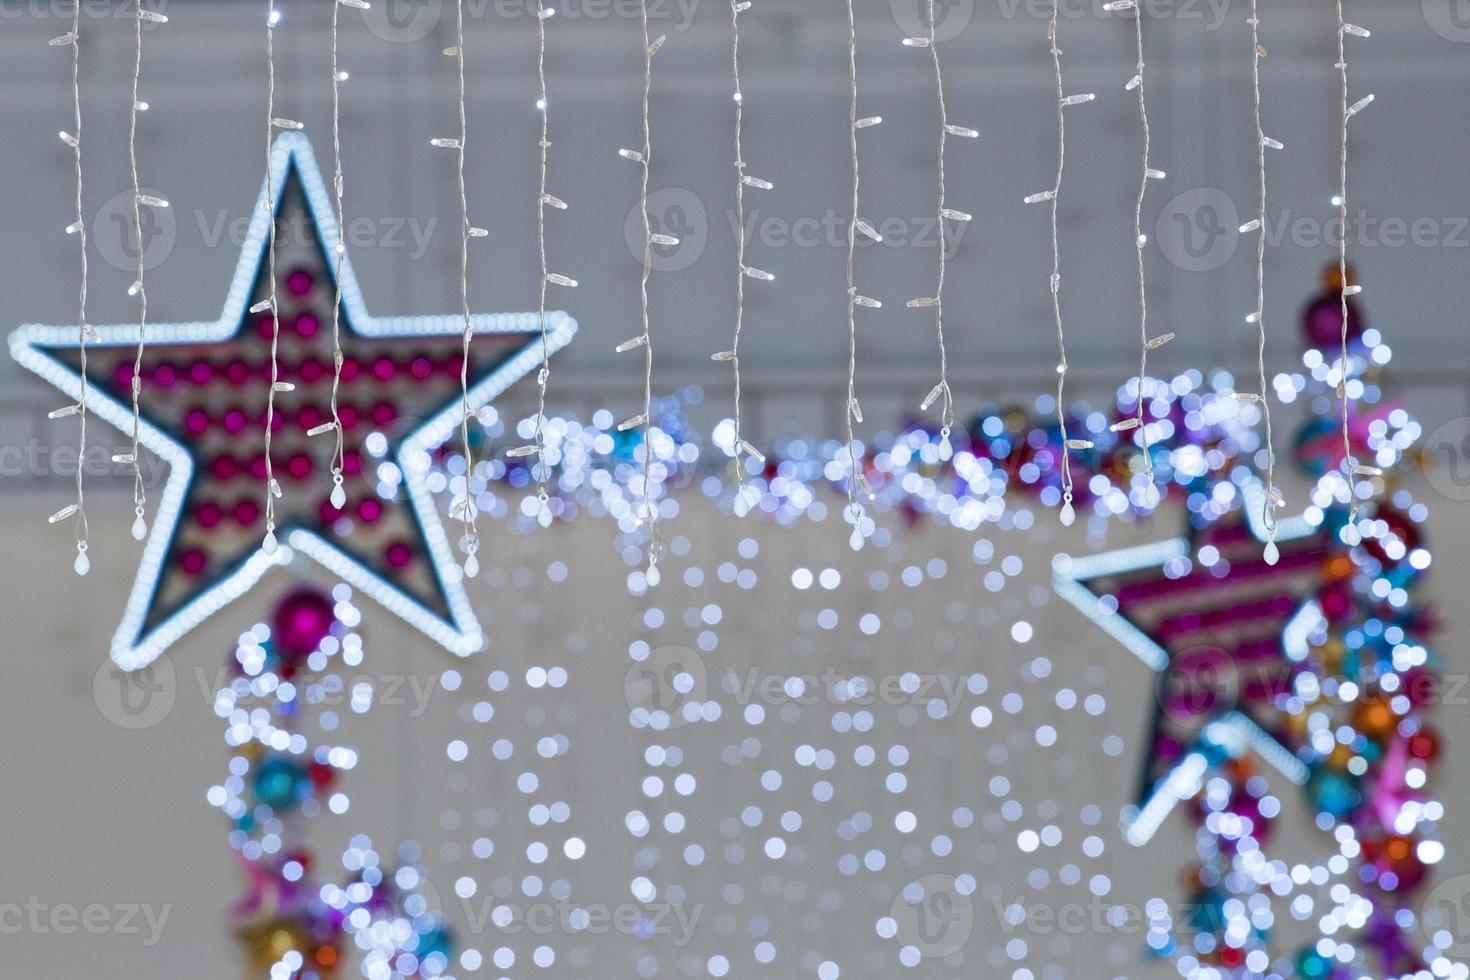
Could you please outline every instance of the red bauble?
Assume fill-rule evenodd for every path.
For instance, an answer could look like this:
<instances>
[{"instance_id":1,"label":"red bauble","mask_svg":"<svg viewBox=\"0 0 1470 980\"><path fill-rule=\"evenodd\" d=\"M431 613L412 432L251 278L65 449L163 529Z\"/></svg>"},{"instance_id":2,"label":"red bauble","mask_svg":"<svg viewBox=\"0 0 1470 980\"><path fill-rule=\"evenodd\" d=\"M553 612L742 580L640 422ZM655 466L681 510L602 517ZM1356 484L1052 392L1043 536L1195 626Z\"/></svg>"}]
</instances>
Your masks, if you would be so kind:
<instances>
[{"instance_id":1,"label":"red bauble","mask_svg":"<svg viewBox=\"0 0 1470 980\"><path fill-rule=\"evenodd\" d=\"M1431 761L1439 754L1439 738L1431 729L1423 729L1409 739L1408 750L1414 758Z\"/></svg>"},{"instance_id":2,"label":"red bauble","mask_svg":"<svg viewBox=\"0 0 1470 980\"><path fill-rule=\"evenodd\" d=\"M385 557L389 565L394 568L404 568L412 562L413 552L408 544L400 541L390 544L385 550Z\"/></svg>"},{"instance_id":3,"label":"red bauble","mask_svg":"<svg viewBox=\"0 0 1470 980\"><path fill-rule=\"evenodd\" d=\"M314 282L311 273L303 269L297 269L289 273L286 279L287 288L292 295L302 296L306 294L312 289Z\"/></svg>"},{"instance_id":4,"label":"red bauble","mask_svg":"<svg viewBox=\"0 0 1470 980\"><path fill-rule=\"evenodd\" d=\"M276 608L272 626L272 633L277 651L284 657L300 657L315 651L330 631L335 619L332 602L327 596L314 589L303 588L288 594Z\"/></svg>"},{"instance_id":5,"label":"red bauble","mask_svg":"<svg viewBox=\"0 0 1470 980\"><path fill-rule=\"evenodd\" d=\"M335 779L335 770L330 766L320 763L314 763L308 770L309 777L313 785L319 790L329 787Z\"/></svg>"}]
</instances>

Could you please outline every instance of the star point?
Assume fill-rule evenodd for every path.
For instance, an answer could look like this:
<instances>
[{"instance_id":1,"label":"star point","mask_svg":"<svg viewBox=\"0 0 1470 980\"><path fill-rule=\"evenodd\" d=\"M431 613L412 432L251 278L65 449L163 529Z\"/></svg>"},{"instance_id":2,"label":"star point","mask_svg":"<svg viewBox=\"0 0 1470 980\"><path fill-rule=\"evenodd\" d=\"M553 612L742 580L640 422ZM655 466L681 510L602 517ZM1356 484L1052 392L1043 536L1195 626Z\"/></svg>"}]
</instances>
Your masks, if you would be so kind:
<instances>
[{"instance_id":1,"label":"star point","mask_svg":"<svg viewBox=\"0 0 1470 980\"><path fill-rule=\"evenodd\" d=\"M542 321L537 313L474 314L468 404L461 400L459 373L464 322L460 315L379 317L368 312L347 254L341 260L344 371L341 391L352 423L346 462L362 483L344 496L326 477L330 441L308 437L323 422L322 389L333 381L330 328L338 232L327 188L305 136L287 132L275 140L271 172L275 186L263 186L220 316L212 321L149 324L140 443L169 466L154 519L146 531L140 565L110 650L122 669L140 669L214 613L243 595L271 570L305 558L329 570L460 657L482 650L487 641L465 591L428 465L457 431L466 408L473 415L541 364ZM96 326L85 393L75 356L76 326L22 325L9 338L13 358L121 432L132 433L131 370L137 324ZM274 200L277 218L297 207L313 233L311 243L276 244L281 271L281 364L296 388L278 394L271 460L285 486L277 507L274 550L269 548L262 525L265 378L256 349L270 341L270 315L262 323L248 310L261 285ZM564 312L548 312L545 319L547 351L562 349L576 332L576 322Z\"/></svg>"},{"instance_id":2,"label":"star point","mask_svg":"<svg viewBox=\"0 0 1470 980\"><path fill-rule=\"evenodd\" d=\"M1194 795L1212 752L1235 757L1251 750L1293 783L1302 784L1308 769L1278 736L1280 717L1276 699L1287 692L1293 663L1306 656L1306 636L1321 616L1312 598L1320 585L1320 563L1327 548L1326 533L1305 515L1280 520L1270 532L1259 517L1265 494L1254 484L1244 489L1242 504L1234 517L1189 535L1057 563L1054 590L1137 657L1155 674L1156 696L1138 802L1124 818L1124 836L1135 845L1145 844L1177 803ZM1262 541L1276 544L1275 562L1261 548Z\"/></svg>"}]
</instances>

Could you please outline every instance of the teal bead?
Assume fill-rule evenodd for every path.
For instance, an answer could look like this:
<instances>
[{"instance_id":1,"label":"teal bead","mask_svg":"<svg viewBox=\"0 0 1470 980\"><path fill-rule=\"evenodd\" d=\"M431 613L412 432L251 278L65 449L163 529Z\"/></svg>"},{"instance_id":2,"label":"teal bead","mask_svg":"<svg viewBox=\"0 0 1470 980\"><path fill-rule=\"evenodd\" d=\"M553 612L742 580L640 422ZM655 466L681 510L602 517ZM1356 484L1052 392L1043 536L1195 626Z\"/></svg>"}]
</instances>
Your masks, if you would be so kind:
<instances>
[{"instance_id":1,"label":"teal bead","mask_svg":"<svg viewBox=\"0 0 1470 980\"><path fill-rule=\"evenodd\" d=\"M309 785L305 771L291 759L284 757L274 757L263 762L256 771L254 786L256 797L261 802L277 810L290 809L301 802Z\"/></svg>"},{"instance_id":2,"label":"teal bead","mask_svg":"<svg viewBox=\"0 0 1470 980\"><path fill-rule=\"evenodd\" d=\"M1361 794L1358 789L1356 779L1346 774L1330 770L1318 769L1309 780L1307 789L1309 794L1320 811L1340 818L1352 812L1361 803Z\"/></svg>"}]
</instances>

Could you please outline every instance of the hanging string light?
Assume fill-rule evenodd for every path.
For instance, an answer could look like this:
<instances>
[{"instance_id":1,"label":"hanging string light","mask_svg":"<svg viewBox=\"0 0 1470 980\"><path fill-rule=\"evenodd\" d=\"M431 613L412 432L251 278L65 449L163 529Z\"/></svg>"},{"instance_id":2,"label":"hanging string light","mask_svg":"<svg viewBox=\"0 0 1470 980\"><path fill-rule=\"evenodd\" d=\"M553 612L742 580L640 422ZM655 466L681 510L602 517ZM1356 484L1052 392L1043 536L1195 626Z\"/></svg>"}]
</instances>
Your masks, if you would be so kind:
<instances>
[{"instance_id":1,"label":"hanging string light","mask_svg":"<svg viewBox=\"0 0 1470 980\"><path fill-rule=\"evenodd\" d=\"M144 283L145 267L145 248L141 215L145 199L139 184L136 144L138 114L148 109L148 104L140 99L139 91L141 72L144 22L163 23L168 19L163 14L144 8L139 0L134 0L134 57L128 137L131 181L136 277L127 291L139 300L138 344L136 348L131 383L132 430L130 452L113 456L114 462L130 464L135 472L133 489L135 518L130 530L134 539L141 541L148 534L145 516L146 493L140 465L141 390L142 364L146 346L147 300ZM150 202L159 199L147 197Z\"/></svg>"},{"instance_id":2,"label":"hanging string light","mask_svg":"<svg viewBox=\"0 0 1470 980\"><path fill-rule=\"evenodd\" d=\"M73 150L75 181L75 220L64 230L78 236L80 265L78 332L79 367L79 394L77 402L48 413L51 420L76 415L79 420L78 463L75 480L76 500L50 516L49 523L56 524L73 518L77 553L73 568L78 575L86 575L91 565L87 555L89 530L85 507L84 481L88 387L87 372L87 345L94 333L87 322L86 309L88 278L87 251L87 234L82 208L81 104L79 79L81 52L80 44L81 4L75 3L70 31L49 40L52 47L70 47L72 55L71 82L74 133L60 132L60 139Z\"/></svg>"},{"instance_id":3,"label":"hanging string light","mask_svg":"<svg viewBox=\"0 0 1470 980\"><path fill-rule=\"evenodd\" d=\"M264 428L264 461L266 481L265 504L266 531L262 546L266 554L274 554L278 546L275 530L275 501L282 496L281 484L274 478L271 449L276 393L293 390L294 384L280 380L278 355L280 328L276 275L276 210L273 143L275 129L300 130L305 127L300 121L274 115L275 79L273 49L274 31L280 20L280 11L274 5L274 0L267 0L266 58L267 62L267 125L265 146L266 164L266 204L269 226L267 246L267 266L268 296L251 307L251 313L270 312L272 321L270 353L270 380Z\"/></svg>"},{"instance_id":4,"label":"hanging string light","mask_svg":"<svg viewBox=\"0 0 1470 980\"><path fill-rule=\"evenodd\" d=\"M1058 516L1066 527L1075 521L1070 451L1092 448L1091 440L1068 438L1065 399L1065 385L1068 366L1060 301L1060 262L1058 210L1065 162L1065 110L1067 106L1086 103L1095 99L1092 93L1069 97L1064 94L1063 79L1058 41L1059 13L1059 0L1054 0L1046 34L1055 80L1058 148L1056 179L1051 189L1030 195L1024 199L1026 203L1049 203L1052 267L1049 282L1059 352L1056 404L1058 424L1063 448L1060 463L1062 483L1062 506Z\"/></svg>"},{"instance_id":5,"label":"hanging string light","mask_svg":"<svg viewBox=\"0 0 1470 980\"><path fill-rule=\"evenodd\" d=\"M475 577L479 570L478 553L477 507L474 501L472 482L476 463L470 440L470 409L469 386L470 353L474 329L469 300L468 252L470 239L488 237L488 230L471 225L468 213L465 171L467 132L464 20L463 0L456 2L456 43L444 49L444 55L455 59L457 72L457 95L459 130L457 137L431 139L431 146L456 150L457 187L461 221L459 276L462 328L462 346L460 368L461 396L460 438L464 460L463 487L450 506L450 516L462 522L464 532L462 545L466 558L462 570L467 577Z\"/></svg>"},{"instance_id":6,"label":"hanging string light","mask_svg":"<svg viewBox=\"0 0 1470 980\"><path fill-rule=\"evenodd\" d=\"M881 308L881 301L858 293L855 284L855 258L856 238L860 234L872 240L881 240L876 230L860 216L860 165L858 151L858 132L882 123L882 116L858 117L857 37L853 0L847 0L849 105L849 141L852 196L847 242L847 291L848 373L846 419L847 446L850 470L846 484L848 500L847 517L853 528L849 541L853 550L861 550L865 541L865 508L858 498L859 491L871 501L876 496L863 472L859 458L854 426L863 422L863 414L856 395L856 309L860 307L874 309Z\"/></svg>"},{"instance_id":7,"label":"hanging string light","mask_svg":"<svg viewBox=\"0 0 1470 980\"><path fill-rule=\"evenodd\" d=\"M1341 326L1340 370L1337 393L1341 408L1341 422L1344 456L1343 465L1348 485L1349 505L1349 518L1343 533L1346 541L1354 546L1361 541L1361 533L1357 527L1358 499L1355 478L1360 476L1375 477L1383 475L1380 468L1358 462L1353 453L1350 432L1351 395L1348 380L1350 366L1349 343L1348 298L1361 292L1361 286L1349 283L1347 259L1348 221L1347 177L1348 167L1348 127L1350 119L1374 101L1374 94L1368 94L1350 105L1345 40L1348 35L1366 39L1372 35L1369 30L1345 21L1342 0L1337 0L1337 61L1335 65L1340 77L1340 131L1339 188L1335 199L1338 206L1340 225L1338 270Z\"/></svg>"},{"instance_id":8,"label":"hanging string light","mask_svg":"<svg viewBox=\"0 0 1470 980\"><path fill-rule=\"evenodd\" d=\"M1274 483L1274 467L1275 461L1270 404L1265 363L1266 330L1264 312L1265 231L1267 196L1266 159L1267 139L1262 128L1262 103L1260 77L1260 63L1267 53L1259 38L1260 21L1256 0L1252 0L1249 23L1252 51L1253 115L1256 133L1258 182L1258 210L1255 218L1240 227L1242 233L1256 232L1256 289L1254 310L1247 318L1248 322L1254 322L1258 329L1257 358L1259 397L1263 418L1266 456L1265 477L1266 488L1262 511L1262 522L1267 534L1264 558L1268 564L1275 565L1279 559L1279 551L1276 541L1276 510L1285 503Z\"/></svg>"},{"instance_id":9,"label":"hanging string light","mask_svg":"<svg viewBox=\"0 0 1470 980\"><path fill-rule=\"evenodd\" d=\"M334 0L331 22L330 70L332 86L333 189L337 238L334 251L334 292L332 338L333 346L333 378L330 394L331 420L308 430L308 436L332 432L335 442L331 465L332 487L329 498L331 506L340 509L346 506L346 493L343 483L343 473L345 454L344 434L339 412L339 394L344 357L341 341L342 274L346 248L345 244L344 185L341 155L340 128L340 84L349 77L338 65L340 7L346 5L365 10L370 6L367 0Z\"/></svg>"},{"instance_id":10,"label":"hanging string light","mask_svg":"<svg viewBox=\"0 0 1470 980\"><path fill-rule=\"evenodd\" d=\"M621 157L640 164L641 174L639 205L643 228L644 246L640 284L642 333L617 346L618 353L642 349L645 359L643 412L620 422L619 431L642 430L643 466L641 521L649 530L645 579L650 587L657 585L662 577L656 565L662 554L662 541L658 521L657 505L653 498L652 463L652 386L653 348L651 340L648 291L654 245L677 246L679 242L675 236L654 232L649 207L649 183L651 156L650 105L653 59L666 41L666 34L650 40L647 1L639 0L644 57L644 76L641 107L642 117L642 149L621 148L618 152ZM758 278L773 278L767 273L752 269L745 273Z\"/></svg>"},{"instance_id":11,"label":"hanging string light","mask_svg":"<svg viewBox=\"0 0 1470 980\"><path fill-rule=\"evenodd\" d=\"M949 438L954 421L952 392L947 378L947 351L945 342L943 318L943 295L947 266L947 237L945 233L949 222L962 223L971 221L973 215L947 206L945 168L947 142L950 136L971 139L978 138L979 134L975 129L950 123L946 106L943 76L936 32L936 0L927 0L928 32L924 35L904 38L903 45L914 48L927 49L931 52L939 117L937 163L937 224L940 230L938 273L934 295L909 300L906 306L911 309L932 308L934 312L939 356L939 380L921 403L920 410L927 411L937 403L940 409L941 435L939 450L940 458L947 460L951 454ZM867 224L858 229L875 241L881 241L881 236Z\"/></svg>"},{"instance_id":12,"label":"hanging string light","mask_svg":"<svg viewBox=\"0 0 1470 980\"><path fill-rule=\"evenodd\" d=\"M733 374L733 439L736 475L739 486L733 506L738 517L747 514L752 503L745 493L746 466L743 456L748 456L763 465L766 457L743 436L741 426L741 379L739 351L744 312L745 280L752 275L745 263L746 244L744 195L746 186L766 191L774 188L771 182L747 173L742 146L744 105L739 62L740 34L740 15L752 6L748 0L730 0L731 22L731 58L735 119L734 142L737 179L735 188L736 226L741 229L737 242L735 323L731 348L712 354L712 360L731 362ZM757 276L768 280L770 276Z\"/></svg>"},{"instance_id":13,"label":"hanging string light","mask_svg":"<svg viewBox=\"0 0 1470 980\"><path fill-rule=\"evenodd\" d=\"M550 355L546 311L547 286L551 283L573 287L577 283L570 278L549 273L546 254L545 210L548 206L565 211L568 206L565 201L548 193L547 185L549 138L549 108L545 69L546 39L546 21L555 14L555 9L544 6L544 0L537 0L536 12L538 27L537 71L539 87L537 108L541 115L539 146L539 179L537 197L537 239L541 273L539 286L538 319L542 362L537 376L538 402L533 444L508 449L507 456L514 458L536 455L537 459L537 521L543 527L549 527L553 517L549 502L548 482L549 472L545 451L546 392L550 375Z\"/></svg>"},{"instance_id":14,"label":"hanging string light","mask_svg":"<svg viewBox=\"0 0 1470 980\"><path fill-rule=\"evenodd\" d=\"M1134 224L1139 303L1140 362L1137 383L1137 410L1135 418L1113 425L1115 431L1138 429L1146 482L1140 494L1144 504L1151 507L1157 503L1159 494L1154 478L1154 469L1146 419L1147 397L1145 392L1148 354L1175 338L1172 332L1153 337L1148 334L1147 284L1145 254L1147 237L1142 230L1142 214L1149 180L1164 179L1165 173L1150 166L1151 137L1145 92L1145 66L1142 22L1143 12L1135 0L1111 0L1102 6L1107 12L1134 10L1136 53L1135 73L1124 88L1136 93L1142 136L1142 171L1134 214Z\"/></svg>"}]
</instances>

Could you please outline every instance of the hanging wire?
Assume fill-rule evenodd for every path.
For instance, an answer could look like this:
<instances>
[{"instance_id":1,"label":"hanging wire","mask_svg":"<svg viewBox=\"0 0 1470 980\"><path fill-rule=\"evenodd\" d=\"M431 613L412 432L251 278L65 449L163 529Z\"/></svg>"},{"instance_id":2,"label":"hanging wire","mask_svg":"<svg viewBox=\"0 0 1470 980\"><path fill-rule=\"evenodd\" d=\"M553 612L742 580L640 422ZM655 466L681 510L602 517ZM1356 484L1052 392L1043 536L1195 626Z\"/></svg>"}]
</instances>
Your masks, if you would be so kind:
<instances>
[{"instance_id":1,"label":"hanging wire","mask_svg":"<svg viewBox=\"0 0 1470 980\"><path fill-rule=\"evenodd\" d=\"M1266 52L1259 39L1259 17L1257 0L1252 0L1249 20L1252 56L1253 117L1256 132L1259 205L1255 222L1257 234L1256 253L1256 287L1254 316L1258 331L1257 358L1258 378L1264 427L1266 460L1265 475L1266 490L1261 515L1268 539L1265 550L1265 560L1273 566L1279 559L1279 550L1275 542L1277 525L1276 510L1283 502L1274 482L1275 457L1271 414L1265 362L1266 330L1264 310L1265 292L1265 257L1267 206L1266 138L1262 126L1262 99L1260 77L1260 63Z\"/></svg>"}]
</instances>

